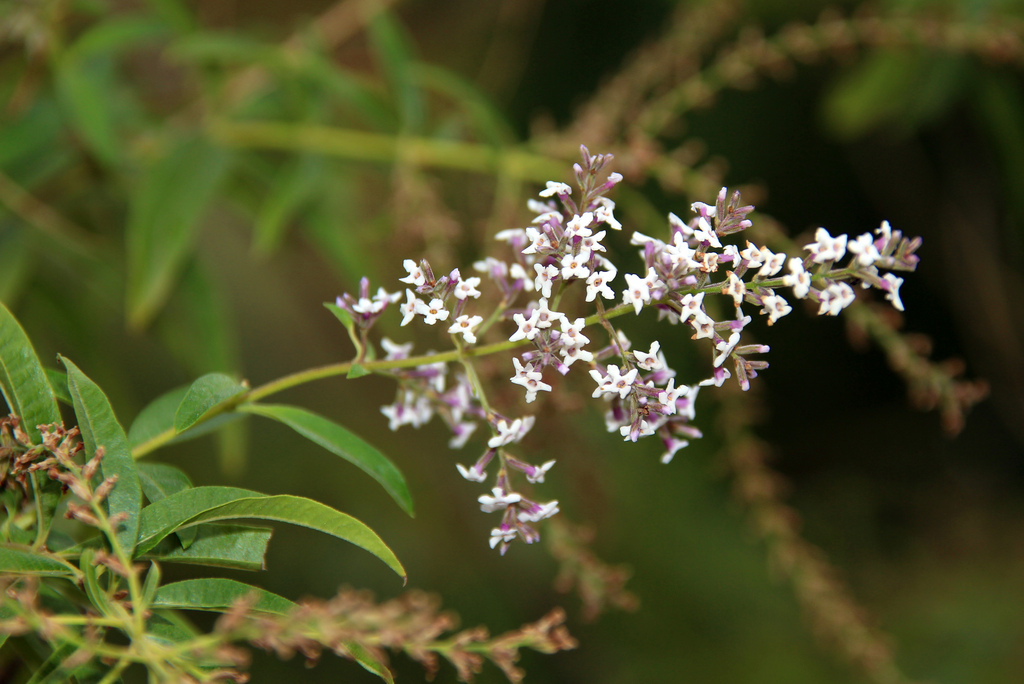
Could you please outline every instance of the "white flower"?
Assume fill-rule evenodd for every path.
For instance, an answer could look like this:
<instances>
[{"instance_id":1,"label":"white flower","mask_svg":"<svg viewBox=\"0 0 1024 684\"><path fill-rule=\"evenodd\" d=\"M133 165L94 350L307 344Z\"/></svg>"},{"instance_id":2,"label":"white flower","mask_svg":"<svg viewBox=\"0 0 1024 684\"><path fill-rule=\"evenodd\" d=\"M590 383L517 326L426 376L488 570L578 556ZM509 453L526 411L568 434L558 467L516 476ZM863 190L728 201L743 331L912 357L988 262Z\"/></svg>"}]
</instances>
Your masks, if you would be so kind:
<instances>
[{"instance_id":1,"label":"white flower","mask_svg":"<svg viewBox=\"0 0 1024 684\"><path fill-rule=\"evenodd\" d=\"M586 302L594 301L599 293L604 299L615 299L615 294L607 284L614 279L616 275L616 271L595 271L587 278L587 289Z\"/></svg>"},{"instance_id":2,"label":"white flower","mask_svg":"<svg viewBox=\"0 0 1024 684\"><path fill-rule=\"evenodd\" d=\"M694 233L694 237L701 243L708 243L711 247L721 248L721 243L711 223L702 215L698 220L698 226Z\"/></svg>"},{"instance_id":3,"label":"white flower","mask_svg":"<svg viewBox=\"0 0 1024 684\"><path fill-rule=\"evenodd\" d=\"M741 336L739 332L734 332L727 341L723 339L716 343L716 348L719 352L714 359L713 367L717 368L721 366L737 346Z\"/></svg>"},{"instance_id":4,"label":"white flower","mask_svg":"<svg viewBox=\"0 0 1024 684\"><path fill-rule=\"evenodd\" d=\"M403 344L399 344L394 342L387 337L381 338L381 345L386 354L386 360L395 360L408 358L412 351L414 344L411 342Z\"/></svg>"},{"instance_id":5,"label":"white flower","mask_svg":"<svg viewBox=\"0 0 1024 684\"><path fill-rule=\"evenodd\" d=\"M591 236L592 232L588 227L593 221L595 215L591 212L586 212L582 215L575 215L567 224L565 230L566 234L570 237L578 237L583 238Z\"/></svg>"},{"instance_id":6,"label":"white flower","mask_svg":"<svg viewBox=\"0 0 1024 684\"><path fill-rule=\"evenodd\" d=\"M828 315L835 316L839 314L841 310L851 304L855 299L855 292L846 282L839 282L830 285L821 292L818 315Z\"/></svg>"},{"instance_id":7,"label":"white flower","mask_svg":"<svg viewBox=\"0 0 1024 684\"><path fill-rule=\"evenodd\" d=\"M686 322L691 316L695 316L703 313L702 303L705 293L702 292L696 295L690 294L684 295L680 303L681 312L680 313L680 320Z\"/></svg>"},{"instance_id":8,"label":"white flower","mask_svg":"<svg viewBox=\"0 0 1024 684\"><path fill-rule=\"evenodd\" d=\"M494 280L505 277L509 273L508 265L504 262L493 257L487 257L483 260L474 262L473 266L474 270L484 273L488 273L490 277Z\"/></svg>"},{"instance_id":9,"label":"white flower","mask_svg":"<svg viewBox=\"0 0 1024 684\"><path fill-rule=\"evenodd\" d=\"M677 405L676 403L680 396L688 394L691 390L687 385L681 385L674 388L674 378L670 378L664 389L658 394L658 401L664 408L664 413L668 415L676 414L677 410Z\"/></svg>"},{"instance_id":10,"label":"white flower","mask_svg":"<svg viewBox=\"0 0 1024 684\"><path fill-rule=\"evenodd\" d=\"M522 339L533 340L537 335L540 330L537 325L538 317L538 313L536 308L530 318L526 318L523 314L519 313L513 315L513 320L519 327L517 331L510 336L509 341L517 341Z\"/></svg>"},{"instance_id":11,"label":"white flower","mask_svg":"<svg viewBox=\"0 0 1024 684\"><path fill-rule=\"evenodd\" d=\"M539 304L535 309L531 318L535 320L535 326L539 329L543 329L552 327L553 323L557 321L561 321L565 320L565 315L559 312L553 311L548 308L548 302L547 298L541 298Z\"/></svg>"},{"instance_id":12,"label":"white flower","mask_svg":"<svg viewBox=\"0 0 1024 684\"><path fill-rule=\"evenodd\" d=\"M795 257L790 259L789 264L790 274L783 276L782 280L784 285L792 287L794 295L798 298L803 299L808 295L811 284L811 274L804 269L803 262L800 258Z\"/></svg>"},{"instance_id":13,"label":"white flower","mask_svg":"<svg viewBox=\"0 0 1024 684\"><path fill-rule=\"evenodd\" d=\"M522 265L518 263L513 263L509 270L510 277L515 281L522 281L523 289L527 292L533 291L534 287L533 279Z\"/></svg>"},{"instance_id":14,"label":"white flower","mask_svg":"<svg viewBox=\"0 0 1024 684\"><path fill-rule=\"evenodd\" d=\"M812 254L814 263L822 263L839 260L845 255L848 237L844 234L833 238L825 228L819 227L815 233L815 242L805 245L805 249L809 250Z\"/></svg>"},{"instance_id":15,"label":"white flower","mask_svg":"<svg viewBox=\"0 0 1024 684\"><path fill-rule=\"evenodd\" d=\"M590 274L590 270L586 264L590 257L590 253L582 251L577 255L567 254L562 258L561 265L561 275L564 280L568 280L572 278L587 278Z\"/></svg>"},{"instance_id":16,"label":"white flower","mask_svg":"<svg viewBox=\"0 0 1024 684\"><path fill-rule=\"evenodd\" d=\"M638 437L648 436L654 434L654 430L650 423L646 420L641 420L639 426ZM624 440L632 440L632 425L624 425L619 427L619 432L624 438Z\"/></svg>"},{"instance_id":17,"label":"white flower","mask_svg":"<svg viewBox=\"0 0 1024 684\"><path fill-rule=\"evenodd\" d=\"M577 318L574 322L570 323L567 317L563 316L561 322L561 333L560 342L566 346L570 346L581 347L590 342L590 339L583 335L582 331L585 326L585 318Z\"/></svg>"},{"instance_id":18,"label":"white flower","mask_svg":"<svg viewBox=\"0 0 1024 684\"><path fill-rule=\"evenodd\" d=\"M515 527L504 527L492 528L489 544L492 549L496 547L499 543L508 544L515 540L517 533Z\"/></svg>"},{"instance_id":19,"label":"white flower","mask_svg":"<svg viewBox=\"0 0 1024 684\"><path fill-rule=\"evenodd\" d=\"M884 249L891 240L892 236L892 230L888 220L883 220L879 228L874 231L879 237L879 241L881 244L881 249Z\"/></svg>"},{"instance_id":20,"label":"white flower","mask_svg":"<svg viewBox=\"0 0 1024 684\"><path fill-rule=\"evenodd\" d=\"M594 357L592 353L580 347L570 345L562 347L560 351L566 366L571 366L577 360L581 360L585 362L592 362Z\"/></svg>"},{"instance_id":21,"label":"white flower","mask_svg":"<svg viewBox=\"0 0 1024 684\"><path fill-rule=\"evenodd\" d=\"M747 241L747 248L741 251L740 254L741 258L746 262L748 267L753 268L759 267L763 264L764 260L761 255L761 248L759 248L751 242Z\"/></svg>"},{"instance_id":22,"label":"white flower","mask_svg":"<svg viewBox=\"0 0 1024 684\"><path fill-rule=\"evenodd\" d=\"M693 229L679 217L673 213L669 213L668 218L670 226L674 234L678 233L682 235L683 239L689 239L693 234Z\"/></svg>"},{"instance_id":23,"label":"white flower","mask_svg":"<svg viewBox=\"0 0 1024 684\"><path fill-rule=\"evenodd\" d=\"M537 505L536 509L531 511L520 510L517 517L520 522L538 522L544 519L551 517L559 512L558 501L554 500L545 504Z\"/></svg>"},{"instance_id":24,"label":"white flower","mask_svg":"<svg viewBox=\"0 0 1024 684\"><path fill-rule=\"evenodd\" d=\"M665 367L664 356L660 352L660 341L655 341L651 344L649 352L634 351L633 353L640 367L647 371L654 371L659 370Z\"/></svg>"},{"instance_id":25,"label":"white flower","mask_svg":"<svg viewBox=\"0 0 1024 684\"><path fill-rule=\"evenodd\" d=\"M456 464L457 469L461 476L465 478L466 480L476 482L484 482L486 478L486 474L483 470L479 470L474 466L467 468L460 464Z\"/></svg>"},{"instance_id":26,"label":"white flower","mask_svg":"<svg viewBox=\"0 0 1024 684\"><path fill-rule=\"evenodd\" d=\"M882 287L887 291L885 298L893 304L894 308L900 311L904 311L904 307L899 294L900 287L904 281L903 278L898 277L890 273L886 273L883 279L885 286Z\"/></svg>"},{"instance_id":27,"label":"white flower","mask_svg":"<svg viewBox=\"0 0 1024 684\"><path fill-rule=\"evenodd\" d=\"M699 214L703 217L715 217L717 213L717 206L714 204L709 204L698 201L691 204L691 210L694 212ZM726 188L722 188L720 194L725 192Z\"/></svg>"},{"instance_id":28,"label":"white flower","mask_svg":"<svg viewBox=\"0 0 1024 684\"><path fill-rule=\"evenodd\" d=\"M789 306L785 299L773 293L762 297L761 301L763 308L763 312L769 315L768 325L771 326L780 318L786 315L792 311L792 307Z\"/></svg>"},{"instance_id":29,"label":"white flower","mask_svg":"<svg viewBox=\"0 0 1024 684\"><path fill-rule=\"evenodd\" d=\"M500 231L494 236L496 240L506 242L512 245L518 240L526 240L527 234L525 230L521 228L514 228Z\"/></svg>"},{"instance_id":30,"label":"white flower","mask_svg":"<svg viewBox=\"0 0 1024 684\"><path fill-rule=\"evenodd\" d=\"M571 187L564 183L552 181L546 181L546 189L538 193L542 197L551 197L555 195L570 195L572 191Z\"/></svg>"},{"instance_id":31,"label":"white flower","mask_svg":"<svg viewBox=\"0 0 1024 684\"><path fill-rule=\"evenodd\" d=\"M552 387L548 384L542 381L542 373L534 368L533 363L528 363L524 368L517 357L512 357L517 374L510 379L513 384L518 384L522 386L527 390L526 399L526 403L532 403L535 399L538 391L551 391Z\"/></svg>"},{"instance_id":32,"label":"white flower","mask_svg":"<svg viewBox=\"0 0 1024 684\"><path fill-rule=\"evenodd\" d=\"M400 325L403 326L407 325L420 311L423 304L412 292L413 291L406 289L407 300L406 303L402 305L401 310L404 315Z\"/></svg>"},{"instance_id":33,"label":"white flower","mask_svg":"<svg viewBox=\"0 0 1024 684\"><path fill-rule=\"evenodd\" d=\"M476 289L482 279L478 277L472 277L465 279L460 279L454 291L454 295L460 300L464 300L468 297L479 298L482 293Z\"/></svg>"},{"instance_id":34,"label":"white flower","mask_svg":"<svg viewBox=\"0 0 1024 684\"><path fill-rule=\"evenodd\" d=\"M502 488L496 487L492 489L492 496L484 495L478 497L478 501L481 505L482 512L492 512L520 502L522 498L520 494L513 492L505 492Z\"/></svg>"},{"instance_id":35,"label":"white flower","mask_svg":"<svg viewBox=\"0 0 1024 684\"><path fill-rule=\"evenodd\" d=\"M783 253L773 253L766 245L760 249L761 257L764 263L757 273L760 276L772 276L778 273L782 269L786 262L787 255Z\"/></svg>"},{"instance_id":36,"label":"white flower","mask_svg":"<svg viewBox=\"0 0 1024 684\"><path fill-rule=\"evenodd\" d=\"M632 388L633 383L637 376L638 372L635 368L623 375L619 367L614 365L607 366L607 375L602 376L600 372L595 369L590 371L590 374L598 384L592 396L596 398L604 394L618 394L620 399L624 399Z\"/></svg>"},{"instance_id":37,"label":"white flower","mask_svg":"<svg viewBox=\"0 0 1024 684\"><path fill-rule=\"evenodd\" d=\"M687 440L678 438L671 438L667 441L666 445L668 449L661 457L661 463L666 464L670 463L676 453L690 444Z\"/></svg>"},{"instance_id":38,"label":"white flower","mask_svg":"<svg viewBox=\"0 0 1024 684\"><path fill-rule=\"evenodd\" d=\"M677 232L674 235L672 244L664 247L663 252L669 259L674 267L682 268L687 271L699 268L700 264L694 258L696 250L690 247L686 239L683 234Z\"/></svg>"},{"instance_id":39,"label":"white flower","mask_svg":"<svg viewBox=\"0 0 1024 684\"><path fill-rule=\"evenodd\" d=\"M696 332L692 339L699 339L706 338L710 339L714 337L715 330L714 327L715 322L712 318L702 311L695 314L689 322Z\"/></svg>"},{"instance_id":40,"label":"white flower","mask_svg":"<svg viewBox=\"0 0 1024 684\"><path fill-rule=\"evenodd\" d=\"M526 475L527 480L532 483L543 483L547 471L551 469L556 462L555 460L550 460L539 466L532 467L532 470L527 472Z\"/></svg>"},{"instance_id":41,"label":"white flower","mask_svg":"<svg viewBox=\"0 0 1024 684\"><path fill-rule=\"evenodd\" d=\"M418 287L424 285L426 281L423 271L419 265L414 261L410 259L407 259L403 261L403 267L407 270L409 275L404 278L398 279L402 282L408 283Z\"/></svg>"},{"instance_id":42,"label":"white flower","mask_svg":"<svg viewBox=\"0 0 1024 684\"><path fill-rule=\"evenodd\" d=\"M543 266L540 264L534 264L534 268L537 273L534 284L537 291L541 292L544 297L551 298L551 290L553 279L559 275L559 269L553 265Z\"/></svg>"},{"instance_id":43,"label":"white flower","mask_svg":"<svg viewBox=\"0 0 1024 684\"><path fill-rule=\"evenodd\" d=\"M453 427L454 432L453 437L449 438L448 447L451 449L462 449L479 425L475 422L469 421L464 422L460 422ZM457 413L453 408L453 414Z\"/></svg>"},{"instance_id":44,"label":"white flower","mask_svg":"<svg viewBox=\"0 0 1024 684\"><path fill-rule=\"evenodd\" d=\"M653 268L649 268L646 279L634 274L626 274L625 278L627 282L627 289L623 291L624 302L632 304L638 314L644 304L649 304L651 300L651 289L659 282Z\"/></svg>"},{"instance_id":45,"label":"white flower","mask_svg":"<svg viewBox=\"0 0 1024 684\"><path fill-rule=\"evenodd\" d=\"M874 237L869 233L864 233L854 240L849 241L847 245L847 250L852 254L857 255L857 261L861 267L866 267L871 266L876 260L880 259L881 256L874 244Z\"/></svg>"},{"instance_id":46,"label":"white flower","mask_svg":"<svg viewBox=\"0 0 1024 684\"><path fill-rule=\"evenodd\" d=\"M597 222L603 223L615 230L621 230L621 223L613 216L614 202L603 197L598 200L603 203L594 211L594 216Z\"/></svg>"},{"instance_id":47,"label":"white flower","mask_svg":"<svg viewBox=\"0 0 1024 684\"><path fill-rule=\"evenodd\" d=\"M507 444L519 442L532 427L535 421L534 416L529 416L525 418L518 418L510 422L503 418L499 420L495 427L499 434L491 437L488 443L488 448L498 448ZM514 357L514 361L519 360Z\"/></svg>"},{"instance_id":48,"label":"white flower","mask_svg":"<svg viewBox=\"0 0 1024 684\"><path fill-rule=\"evenodd\" d=\"M466 342L471 344L475 343L477 339L473 332L474 330L483 320L482 316L476 315L477 316L460 315L449 328L448 332L454 334L462 334Z\"/></svg>"},{"instance_id":49,"label":"white flower","mask_svg":"<svg viewBox=\"0 0 1024 684\"><path fill-rule=\"evenodd\" d=\"M731 295L734 301L734 305L738 310L741 305L747 290L744 282L732 272L730 270L727 285L720 290L724 294Z\"/></svg>"},{"instance_id":50,"label":"white flower","mask_svg":"<svg viewBox=\"0 0 1024 684\"><path fill-rule=\"evenodd\" d=\"M421 301L417 300L416 306L417 310L416 312L424 316L424 320L428 325L432 325L439 321L443 321L448 318L449 312L444 308L444 304L442 300L438 298L433 298L429 304L425 304Z\"/></svg>"},{"instance_id":51,"label":"white flower","mask_svg":"<svg viewBox=\"0 0 1024 684\"><path fill-rule=\"evenodd\" d=\"M600 231L590 236L582 239L580 243L581 253L584 249L588 252L605 252L606 250L600 241L605 237L607 231Z\"/></svg>"}]
</instances>

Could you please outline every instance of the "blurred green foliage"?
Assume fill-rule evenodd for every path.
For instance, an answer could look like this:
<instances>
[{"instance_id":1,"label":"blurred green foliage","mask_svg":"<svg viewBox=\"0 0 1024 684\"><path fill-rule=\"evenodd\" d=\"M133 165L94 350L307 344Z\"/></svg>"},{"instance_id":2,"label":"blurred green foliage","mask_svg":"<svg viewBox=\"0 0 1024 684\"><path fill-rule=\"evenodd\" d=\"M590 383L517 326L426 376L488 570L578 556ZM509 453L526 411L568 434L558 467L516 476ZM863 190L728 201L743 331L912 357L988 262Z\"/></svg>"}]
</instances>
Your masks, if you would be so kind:
<instances>
[{"instance_id":1,"label":"blurred green foliage","mask_svg":"<svg viewBox=\"0 0 1024 684\"><path fill-rule=\"evenodd\" d=\"M262 380L351 355L343 330L320 305L365 276L394 288L401 260L424 255L450 269L484 253L494 231L526 222L522 203L544 179L563 179L577 144L618 154L629 184L619 197L627 228L649 232L721 183L748 185L759 206L798 234L817 225L863 231L886 217L908 234L925 235L922 274L904 290L910 328L931 333L939 356L959 355L994 387L956 442L939 437L936 419L910 412L880 353L849 353L834 322L795 320L773 329L772 368L762 376L763 436L773 444L808 538L832 556L878 624L893 636L897 661L913 677L940 682L1007 682L1024 676L1022 549L1024 338L1024 103L1021 99L1022 16L1014 3L889 3L878 16L906 41L845 35L840 19L864 10L848 5L823 30L826 49L787 52L728 72L715 58L752 41L742 27L760 26L782 46L789 21L815 21L818 3L643 3L635 7L595 0L306 4L294 11L269 3L106 2L99 0L17 0L0 5L0 280L0 297L27 329L47 367L58 352L72 358L104 387L122 417L132 417L152 398L210 371ZM537 618L553 604L566 603L579 650L525 662L534 682L854 682L862 677L817 648L788 585L780 582L730 492L716 432L666 467L643 448L619 447L593 416L548 417L549 438L530 447L559 458L558 497L567 516L596 527L598 555L631 565L642 608L582 624L577 601L550 590L556 566L539 548L521 548L501 560L481 543L488 521L473 513L475 493L460 485L440 428L391 435L376 408L392 396L383 380L367 378L294 389L288 399L360 430L401 465L418 504L411 522L379 492L276 424L235 422L205 440L169 447L167 454L202 485L221 481L324 500L372 523L402 559L414 586L441 593L466 622L503 630ZM272 547L264 587L284 596L331 595L342 582L395 592L374 562L299 533ZM679 57L662 80L636 95L639 103L602 129L587 112L617 105L614 78L654 44ZM301 665L257 656L254 682L293 678ZM351 663L326 660L303 679L362 681ZM715 21L703 37L686 36L688 11ZM716 100L673 89L690 81L690 67ZM402 680L419 680L423 670L398 660ZM940 27L920 40L906 26Z\"/></svg>"}]
</instances>

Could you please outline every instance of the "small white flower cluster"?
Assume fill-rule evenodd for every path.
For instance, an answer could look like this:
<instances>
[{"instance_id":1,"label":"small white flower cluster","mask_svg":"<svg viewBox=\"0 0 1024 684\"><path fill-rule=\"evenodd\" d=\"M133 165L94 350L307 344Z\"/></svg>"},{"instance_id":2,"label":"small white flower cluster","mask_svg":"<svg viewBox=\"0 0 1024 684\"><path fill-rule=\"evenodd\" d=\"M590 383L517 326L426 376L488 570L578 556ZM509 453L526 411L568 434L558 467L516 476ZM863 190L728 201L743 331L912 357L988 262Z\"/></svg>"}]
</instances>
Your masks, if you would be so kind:
<instances>
[{"instance_id":1,"label":"small white flower cluster","mask_svg":"<svg viewBox=\"0 0 1024 684\"><path fill-rule=\"evenodd\" d=\"M625 274L620 305L606 311L605 302L618 298L611 286L618 272L602 243L608 229L622 229L606 193L622 179L617 173L597 179L611 155L591 156L583 147L583 165L575 164L579 201L568 184L552 182L529 205L536 215L529 227L502 231L495 237L511 246L513 257L509 263L488 255L473 267L487 276L500 295L498 309L487 316L466 312L468 303L481 297L481 277L463 278L458 270L436 279L428 263L407 259L402 326L419 317L428 325L450 320L449 329L459 348L475 344L491 323L510 319L515 326L503 348L523 345L529 349L512 358L514 374L509 381L524 388L527 404L554 388L543 377L548 366L565 376L577 361L584 363L596 384L593 396L607 401L606 426L629 441L656 434L665 446L661 461L667 463L701 431L694 426L695 402L701 386L721 386L732 374L725 364L731 359L737 380L744 391L768 362L747 357L770 351L766 344L742 344L742 336L752 317L744 313L744 304L758 307L770 327L793 309L776 289L789 286L795 297L817 302L819 315L836 315L856 299L850 281L881 290L898 310L904 308L898 294L902 279L878 269L914 270L920 239L908 240L884 222L878 230L853 239L819 228L805 258L793 257L747 241L745 247L722 243L725 237L750 227L751 206L741 206L739 194L721 190L714 205L696 202L689 223L670 213L668 241L633 232L631 243L641 248L643 271ZM504 552L515 538L531 543L540 537L532 524L558 513L558 502L537 503L515 487L511 477L518 472L531 484L542 483L554 460L537 467L510 453L534 425L534 416L510 419L489 408L475 373L459 374L448 387L446 363L426 362L392 372L400 383L395 403L381 409L393 430L403 425L418 427L439 414L454 433L449 445L461 449L481 422L491 428L486 451L472 466L456 465L465 480L486 483L491 462L498 461L490 492L477 499L484 512L504 511L500 525L491 531L490 544ZM672 325L690 325L693 340L707 339L711 354L711 376L698 382L676 385L676 371L668 366L660 341L653 341L647 351L633 350L626 336L610 324L614 317L652 307ZM401 297L381 289L372 298L364 278L358 299L345 294L337 300L365 332L387 306ZM578 280L586 289L570 301L594 303L597 313L588 319L560 311L562 298ZM728 297L732 314L718 320L708 311L708 293ZM613 335L604 347L594 347L584 329L600 321ZM388 361L408 360L412 347L382 340ZM513 309L522 294L536 293L536 299ZM835 266L849 253L847 266Z\"/></svg>"}]
</instances>

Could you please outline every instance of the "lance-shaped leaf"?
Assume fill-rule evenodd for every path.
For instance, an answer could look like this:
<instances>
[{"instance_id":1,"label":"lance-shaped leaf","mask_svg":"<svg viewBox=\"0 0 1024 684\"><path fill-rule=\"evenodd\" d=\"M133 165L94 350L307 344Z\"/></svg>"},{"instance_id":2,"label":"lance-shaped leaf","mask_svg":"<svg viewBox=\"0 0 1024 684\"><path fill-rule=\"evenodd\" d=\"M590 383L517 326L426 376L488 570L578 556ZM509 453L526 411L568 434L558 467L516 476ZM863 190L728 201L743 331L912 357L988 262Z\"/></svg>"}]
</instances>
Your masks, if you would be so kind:
<instances>
[{"instance_id":1,"label":"lance-shaped leaf","mask_svg":"<svg viewBox=\"0 0 1024 684\"><path fill-rule=\"evenodd\" d=\"M54 577L75 577L74 568L62 561L52 556L27 550L16 549L0 545L0 574L45 576Z\"/></svg>"},{"instance_id":2,"label":"lance-shaped leaf","mask_svg":"<svg viewBox=\"0 0 1024 684\"><path fill-rule=\"evenodd\" d=\"M178 143L167 155L144 172L140 187L132 197L127 235L128 243L128 319L136 328L146 325L162 307L191 251L200 220L227 174L230 156L223 150L213 146L203 139L195 138Z\"/></svg>"},{"instance_id":3,"label":"lance-shaped leaf","mask_svg":"<svg viewBox=\"0 0 1024 684\"><path fill-rule=\"evenodd\" d=\"M67 374L63 371L56 369L46 368L45 372L55 396L58 401L68 406L73 408L73 401L67 387Z\"/></svg>"},{"instance_id":4,"label":"lance-shaped leaf","mask_svg":"<svg viewBox=\"0 0 1024 684\"><path fill-rule=\"evenodd\" d=\"M225 402L247 391L247 387L237 382L229 376L219 373L210 373L199 378L190 386L176 411L174 419L174 427L177 432L182 432L198 422L223 410Z\"/></svg>"},{"instance_id":5,"label":"lance-shaped leaf","mask_svg":"<svg viewBox=\"0 0 1024 684\"><path fill-rule=\"evenodd\" d=\"M181 491L191 488L192 484L187 475L179 469L166 464L156 463L138 463L137 467L143 492L150 503L155 502ZM196 528L188 528L178 532L177 535L183 548L187 549L195 539L196 533Z\"/></svg>"},{"instance_id":6,"label":"lance-shaped leaf","mask_svg":"<svg viewBox=\"0 0 1024 684\"><path fill-rule=\"evenodd\" d=\"M250 606L250 610L278 615L284 615L297 607L295 603L277 594L234 580L222 578L207 578L180 581L162 586L156 593L152 606L154 608L213 611L222 612L230 608L238 600L252 597L256 598Z\"/></svg>"},{"instance_id":7,"label":"lance-shaped leaf","mask_svg":"<svg viewBox=\"0 0 1024 684\"><path fill-rule=\"evenodd\" d=\"M22 419L21 426L37 444L40 436L37 425L60 422L61 418L55 395L36 353L23 329L7 308L0 303L0 387L10 409Z\"/></svg>"},{"instance_id":8,"label":"lance-shaped leaf","mask_svg":"<svg viewBox=\"0 0 1024 684\"><path fill-rule=\"evenodd\" d=\"M10 410L21 418L21 426L36 444L41 440L38 425L56 423L62 420L53 389L28 337L17 321L7 308L0 303L0 388ZM61 485L39 473L31 473L30 478L31 486L39 505L42 519L38 521L40 538L44 536L48 529L61 496Z\"/></svg>"},{"instance_id":9,"label":"lance-shaped leaf","mask_svg":"<svg viewBox=\"0 0 1024 684\"><path fill-rule=\"evenodd\" d=\"M269 496L229 487L197 487L168 497L147 507L142 513L138 547L140 554L148 551L170 533L180 528L205 523L249 518L286 522L314 529L350 542L368 551L379 558L405 579L406 575L403 567L389 547L368 527L357 519L313 500L287 495Z\"/></svg>"},{"instance_id":10,"label":"lance-shaped leaf","mask_svg":"<svg viewBox=\"0 0 1024 684\"><path fill-rule=\"evenodd\" d=\"M392 497L410 516L414 515L413 504L408 487L402 475L395 465L378 450L348 430L326 418L301 408L285 405L263 404L246 404L239 407L243 411L271 418L288 426L306 438L354 464L379 482Z\"/></svg>"},{"instance_id":11,"label":"lance-shaped leaf","mask_svg":"<svg viewBox=\"0 0 1024 684\"><path fill-rule=\"evenodd\" d=\"M117 476L117 481L106 500L110 516L122 514L126 517L120 524L116 537L127 554L131 555L138 535L140 512L142 505L142 490L135 464L127 438L102 390L70 360L60 357L68 373L68 384L88 458L93 458L97 448L102 447L104 452L100 467L103 479Z\"/></svg>"},{"instance_id":12,"label":"lance-shaped leaf","mask_svg":"<svg viewBox=\"0 0 1024 684\"><path fill-rule=\"evenodd\" d=\"M167 431L174 429L174 418L178 407L188 391L187 385L168 391L152 401L141 410L132 423L128 431L128 439L133 449Z\"/></svg>"},{"instance_id":13,"label":"lance-shaped leaf","mask_svg":"<svg viewBox=\"0 0 1024 684\"><path fill-rule=\"evenodd\" d=\"M253 571L265 569L265 555L272 533L272 529L239 525L224 525L208 523L178 530L175 534L180 535L185 532L192 532L195 538L188 547L179 546L170 535L143 556L142 559Z\"/></svg>"}]
</instances>

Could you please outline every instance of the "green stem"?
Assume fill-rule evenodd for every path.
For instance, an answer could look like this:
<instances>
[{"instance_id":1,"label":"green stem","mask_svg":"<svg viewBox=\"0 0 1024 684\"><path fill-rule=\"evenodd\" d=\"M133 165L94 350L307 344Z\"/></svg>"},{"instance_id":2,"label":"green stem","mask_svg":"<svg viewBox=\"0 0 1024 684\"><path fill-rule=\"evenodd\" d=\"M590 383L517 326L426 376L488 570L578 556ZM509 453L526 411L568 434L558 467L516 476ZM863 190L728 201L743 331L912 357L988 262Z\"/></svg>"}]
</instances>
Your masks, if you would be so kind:
<instances>
[{"instance_id":1,"label":"green stem","mask_svg":"<svg viewBox=\"0 0 1024 684\"><path fill-rule=\"evenodd\" d=\"M455 169L486 174L499 173L506 177L542 182L564 174L564 162L520 149L499 148L471 143L409 136L400 136L334 127L264 121L217 121L208 127L207 132L214 141L228 147L299 151L336 156L357 161L392 163L400 159L418 166Z\"/></svg>"}]
</instances>

